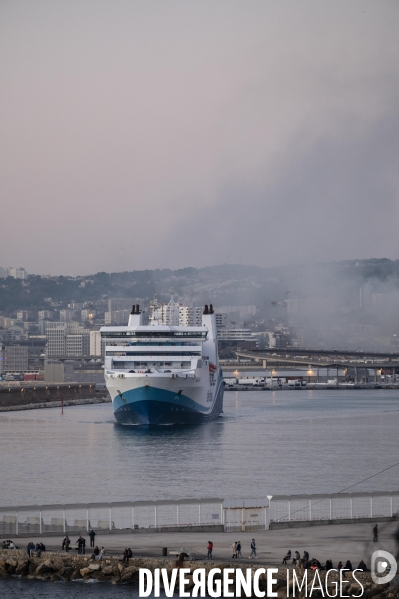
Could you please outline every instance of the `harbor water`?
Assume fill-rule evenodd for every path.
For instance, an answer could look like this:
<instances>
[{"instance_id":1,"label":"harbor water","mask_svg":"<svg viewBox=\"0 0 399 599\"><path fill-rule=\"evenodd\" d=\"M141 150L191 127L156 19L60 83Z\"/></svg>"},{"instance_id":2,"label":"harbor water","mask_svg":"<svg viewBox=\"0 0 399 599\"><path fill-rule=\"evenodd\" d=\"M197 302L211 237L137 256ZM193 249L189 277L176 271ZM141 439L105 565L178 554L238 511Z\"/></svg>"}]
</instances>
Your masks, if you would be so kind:
<instances>
[{"instance_id":1,"label":"harbor water","mask_svg":"<svg viewBox=\"0 0 399 599\"><path fill-rule=\"evenodd\" d=\"M399 390L337 390L301 391L225 392L223 416L208 424L184 427L171 426L154 429L121 425L115 422L110 404L66 407L63 416L59 408L0 413L0 481L0 506L171 498L226 497L250 498L276 494L334 493L376 473L399 460ZM399 490L398 468L383 473L355 487L352 491Z\"/></svg>"},{"instance_id":2,"label":"harbor water","mask_svg":"<svg viewBox=\"0 0 399 599\"><path fill-rule=\"evenodd\" d=\"M28 579L10 580L4 580L0 579L0 597L10 599L27 599L33 597L37 599L135 599L139 597L139 590L138 585L118 585L95 583L84 583L80 581L67 583L60 583L26 580ZM162 592L160 597L166 597ZM174 597L178 597L177 593Z\"/></svg>"},{"instance_id":3,"label":"harbor water","mask_svg":"<svg viewBox=\"0 0 399 599\"><path fill-rule=\"evenodd\" d=\"M110 404L68 407L62 416L59 408L0 413L0 505L46 504L64 502L120 501L127 499L154 499L217 496L222 497L260 497L269 494L336 492L376 473L399 461L399 392L395 390L339 391L300 391L270 392L226 392L224 416L206 425L149 429L115 424ZM0 597L24 599L33 596L39 599L77 599L138 597L138 586L117 586L109 584L59 583L0 579ZM398 468L377 475L351 490L399 490Z\"/></svg>"}]
</instances>

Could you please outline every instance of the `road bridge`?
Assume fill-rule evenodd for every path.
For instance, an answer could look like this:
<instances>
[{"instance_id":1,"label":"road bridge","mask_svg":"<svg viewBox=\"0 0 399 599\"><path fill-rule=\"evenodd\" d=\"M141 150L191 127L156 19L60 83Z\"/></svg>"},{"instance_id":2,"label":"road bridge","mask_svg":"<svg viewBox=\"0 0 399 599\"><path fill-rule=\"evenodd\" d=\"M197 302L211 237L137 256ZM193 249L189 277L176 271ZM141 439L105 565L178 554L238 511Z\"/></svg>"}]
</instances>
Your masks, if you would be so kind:
<instances>
[{"instance_id":1,"label":"road bridge","mask_svg":"<svg viewBox=\"0 0 399 599\"><path fill-rule=\"evenodd\" d=\"M323 355L287 356L286 350L279 352L274 351L273 353L247 350L248 351L235 351L239 366L243 366L242 360L246 361L251 360L251 366L257 366L266 369L296 368L300 370L326 369L328 374L329 370L337 370L342 369L346 371L352 370L354 375L354 383L359 382L359 370L373 371L374 375L374 380L376 383L378 375L390 373L393 379L399 366L399 358L389 360L375 359L363 359L355 358L350 354L351 359L346 359L340 356ZM246 362L245 367L249 366Z\"/></svg>"}]
</instances>

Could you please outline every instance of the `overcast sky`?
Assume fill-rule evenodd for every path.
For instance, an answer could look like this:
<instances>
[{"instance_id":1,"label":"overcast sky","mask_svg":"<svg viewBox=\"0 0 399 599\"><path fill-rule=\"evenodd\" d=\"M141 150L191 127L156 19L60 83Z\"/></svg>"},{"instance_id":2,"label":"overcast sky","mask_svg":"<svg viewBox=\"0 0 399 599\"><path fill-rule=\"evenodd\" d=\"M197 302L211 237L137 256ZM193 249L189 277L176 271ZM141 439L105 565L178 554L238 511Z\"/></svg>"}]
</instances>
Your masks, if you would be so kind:
<instances>
[{"instance_id":1,"label":"overcast sky","mask_svg":"<svg viewBox=\"0 0 399 599\"><path fill-rule=\"evenodd\" d=\"M234 1L208 0L154 2L150 0L2 0L0 7L0 108L2 155L0 163L1 205L0 266L25 266L30 273L85 274L93 272L238 263L272 266L290 263L374 257L399 258L399 2L395 0Z\"/></svg>"}]
</instances>

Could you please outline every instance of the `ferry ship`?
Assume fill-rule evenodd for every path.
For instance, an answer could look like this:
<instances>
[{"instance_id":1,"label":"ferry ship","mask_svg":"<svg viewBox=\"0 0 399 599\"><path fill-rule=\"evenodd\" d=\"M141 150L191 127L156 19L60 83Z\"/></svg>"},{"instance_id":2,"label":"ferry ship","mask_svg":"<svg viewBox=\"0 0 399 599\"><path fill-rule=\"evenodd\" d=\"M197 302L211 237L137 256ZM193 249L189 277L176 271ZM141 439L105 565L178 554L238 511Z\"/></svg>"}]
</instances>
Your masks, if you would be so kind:
<instances>
[{"instance_id":1,"label":"ferry ship","mask_svg":"<svg viewBox=\"0 0 399 599\"><path fill-rule=\"evenodd\" d=\"M105 346L105 362L104 373L106 385L111 396L115 418L120 423L138 425L167 425L200 423L217 417L222 413L224 388L222 369L219 365L216 322L213 307L206 305L203 311L201 326L181 326L174 324L162 324L159 306L154 301L150 309L148 323L144 324L144 314L137 304L133 306L127 326L106 326L101 328L101 336Z\"/></svg>"}]
</instances>

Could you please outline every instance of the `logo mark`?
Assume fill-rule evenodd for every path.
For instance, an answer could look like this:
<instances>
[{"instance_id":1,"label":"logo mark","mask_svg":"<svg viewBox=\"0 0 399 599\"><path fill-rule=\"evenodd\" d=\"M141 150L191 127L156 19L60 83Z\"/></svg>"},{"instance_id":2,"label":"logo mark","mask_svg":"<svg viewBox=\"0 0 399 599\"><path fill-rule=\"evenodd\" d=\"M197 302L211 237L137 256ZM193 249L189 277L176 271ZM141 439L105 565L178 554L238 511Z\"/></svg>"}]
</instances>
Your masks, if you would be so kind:
<instances>
[{"instance_id":1,"label":"logo mark","mask_svg":"<svg viewBox=\"0 0 399 599\"><path fill-rule=\"evenodd\" d=\"M372 554L371 561L371 575L372 579L375 584L385 584L393 580L397 572L397 564L396 560L392 554L386 551L378 550Z\"/></svg>"}]
</instances>

